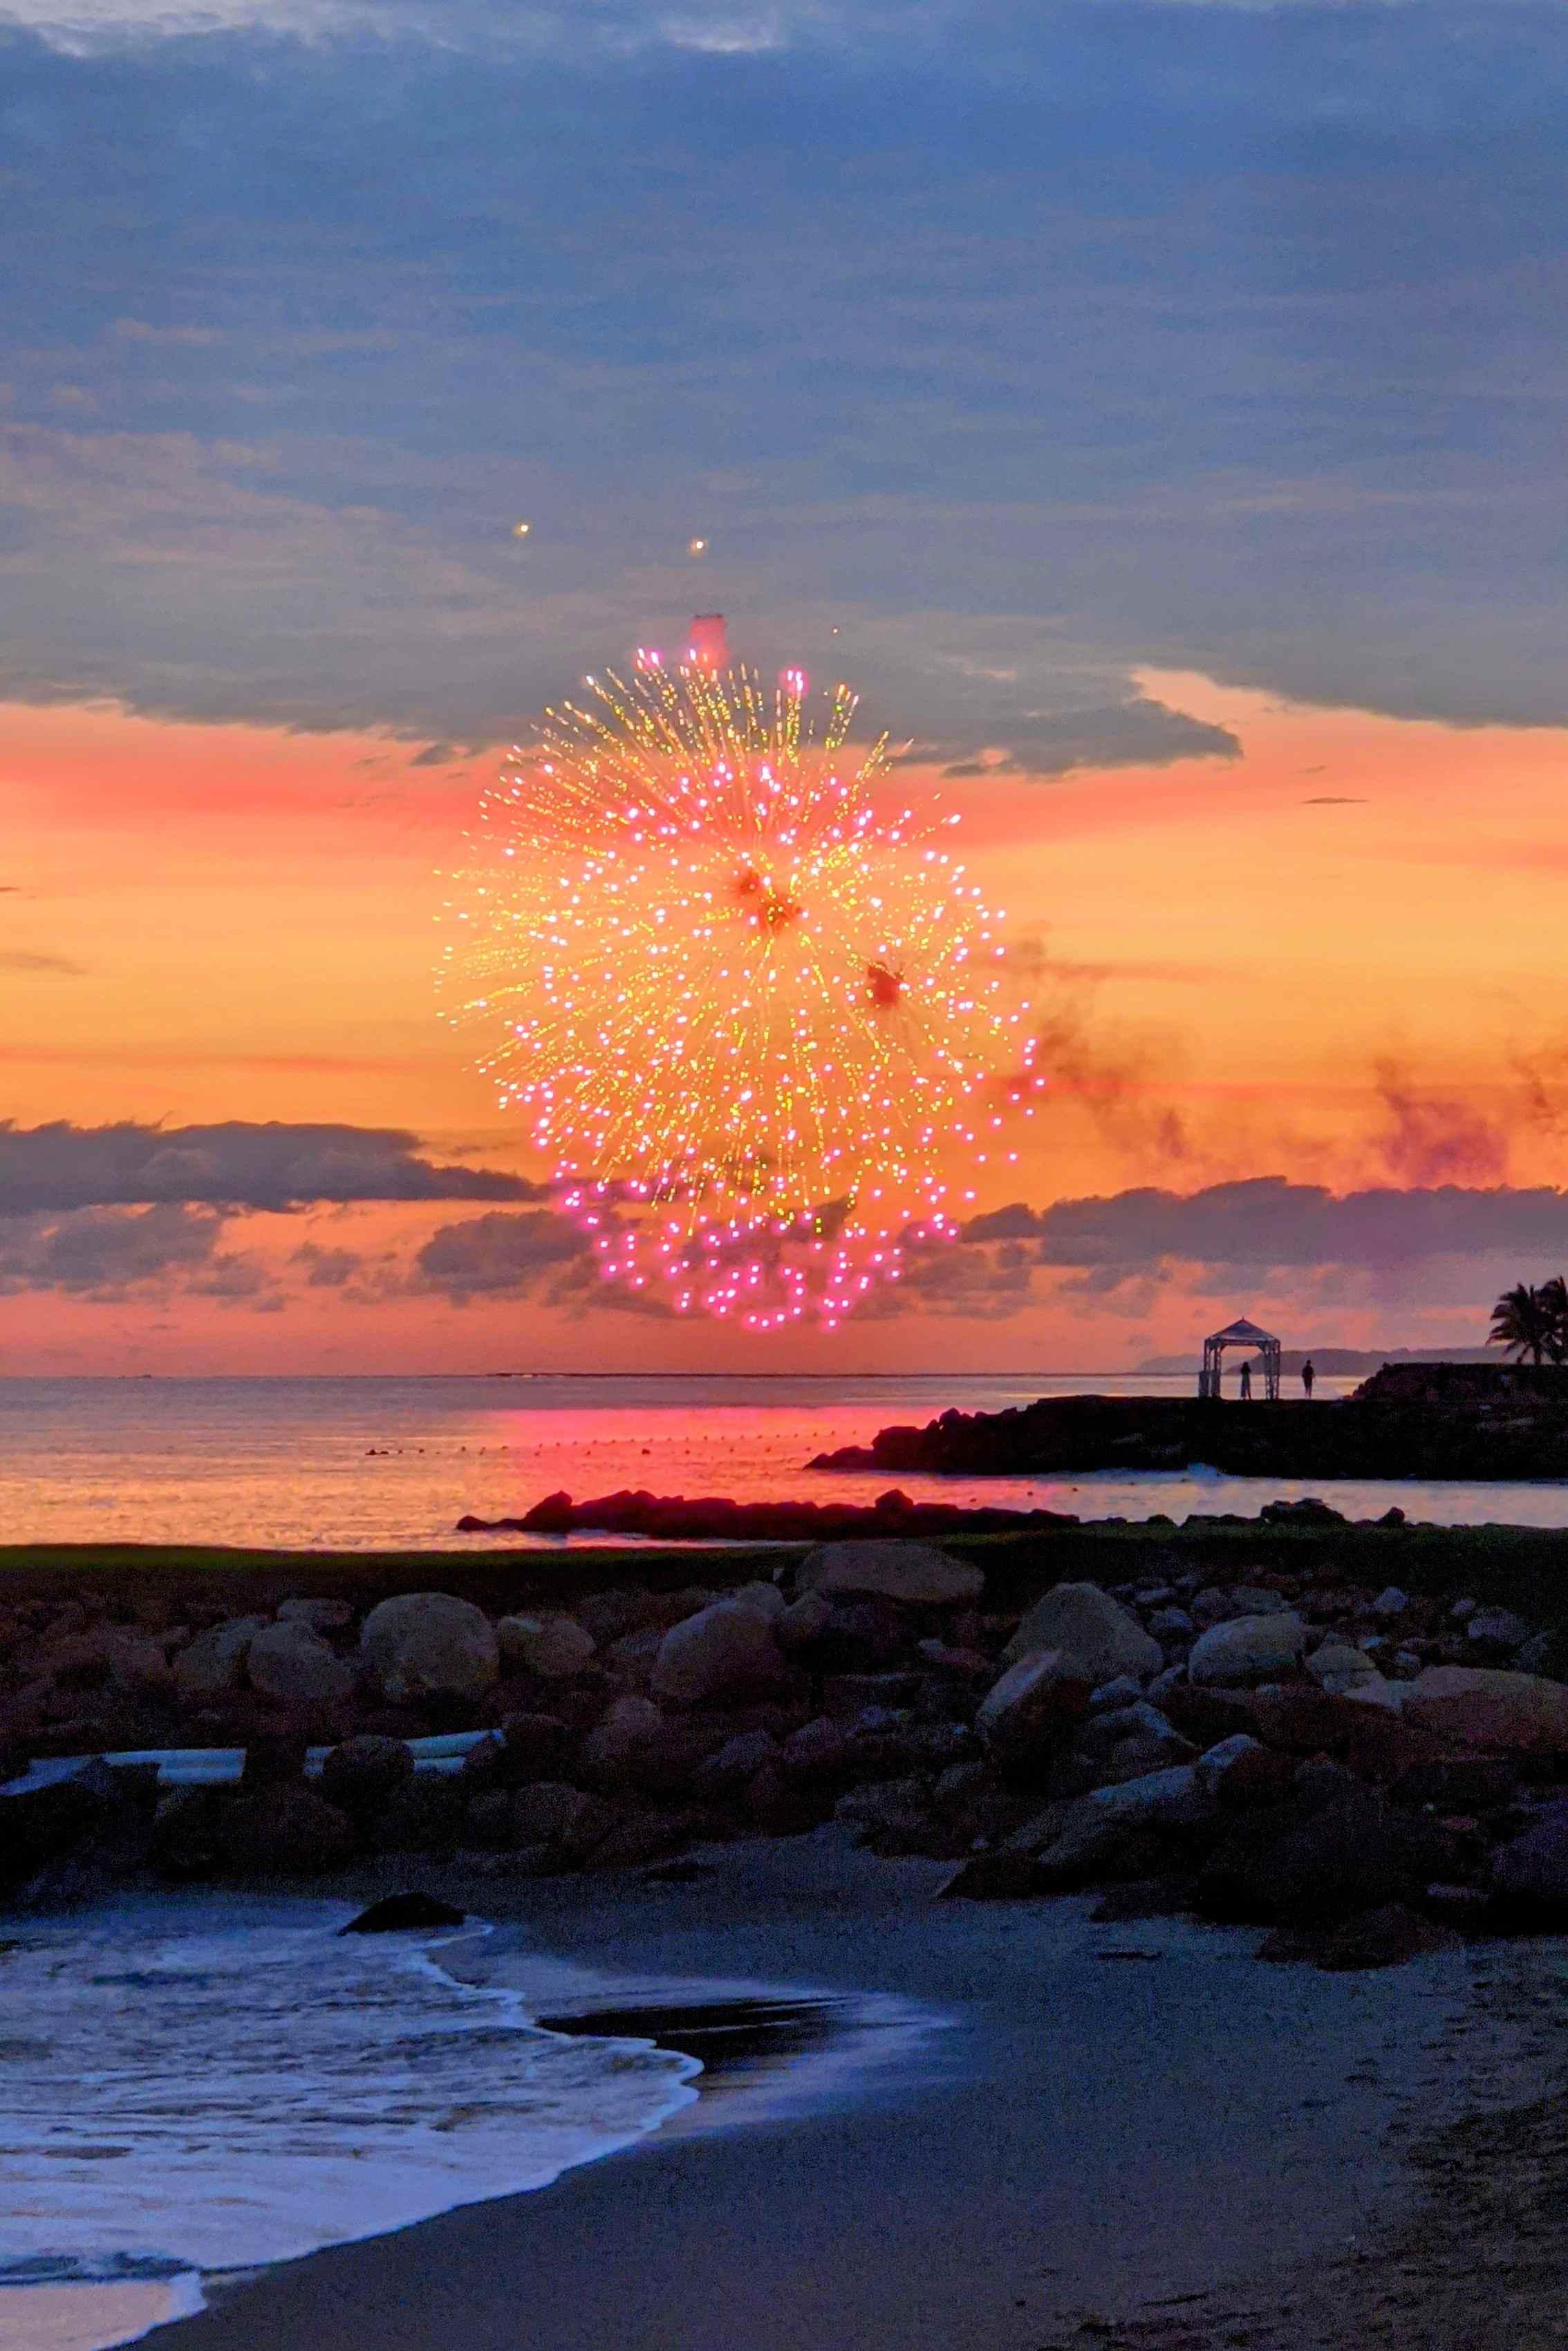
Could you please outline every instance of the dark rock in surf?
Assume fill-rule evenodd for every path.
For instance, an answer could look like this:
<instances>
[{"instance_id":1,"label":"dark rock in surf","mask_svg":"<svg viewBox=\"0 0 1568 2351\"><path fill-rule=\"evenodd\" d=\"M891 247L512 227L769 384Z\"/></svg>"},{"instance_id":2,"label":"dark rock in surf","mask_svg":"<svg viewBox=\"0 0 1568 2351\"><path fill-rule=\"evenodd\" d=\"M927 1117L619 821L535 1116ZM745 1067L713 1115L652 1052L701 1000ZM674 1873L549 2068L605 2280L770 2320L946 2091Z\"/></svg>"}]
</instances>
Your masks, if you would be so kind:
<instances>
[{"instance_id":1,"label":"dark rock in surf","mask_svg":"<svg viewBox=\"0 0 1568 2351\"><path fill-rule=\"evenodd\" d=\"M464 1911L421 1891L406 1890L379 1899L338 1931L342 1935L421 1930L464 1924L466 1915Z\"/></svg>"}]
</instances>

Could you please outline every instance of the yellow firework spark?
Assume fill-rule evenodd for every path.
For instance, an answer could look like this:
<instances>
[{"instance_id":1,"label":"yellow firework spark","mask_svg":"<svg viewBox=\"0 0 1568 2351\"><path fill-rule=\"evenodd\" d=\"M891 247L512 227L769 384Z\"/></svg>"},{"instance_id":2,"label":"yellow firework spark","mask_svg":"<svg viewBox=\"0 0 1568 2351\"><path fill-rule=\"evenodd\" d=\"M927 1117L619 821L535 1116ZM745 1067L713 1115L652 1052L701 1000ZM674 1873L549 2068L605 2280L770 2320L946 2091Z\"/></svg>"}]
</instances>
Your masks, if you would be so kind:
<instances>
[{"instance_id":1,"label":"yellow firework spark","mask_svg":"<svg viewBox=\"0 0 1568 2351\"><path fill-rule=\"evenodd\" d=\"M540 743L484 794L447 956L455 1019L482 1031L481 1062L504 1108L521 1110L562 1188L563 1205L593 1230L604 1274L645 1289L665 1282L670 1303L774 1328L812 1312L832 1326L877 1279L898 1279L904 1239L952 1234L956 1206L975 1196L957 1167L1005 1153L987 1090L1003 1071L1017 1072L1015 1096L1032 1087L1024 1006L1009 1005L998 921L941 842L956 821L879 810L873 787L886 776L885 741L857 750L848 741L855 698L841 685L812 705L798 669L767 689L751 671L666 670L645 653L633 679L587 680L592 699L547 712Z\"/></svg>"}]
</instances>

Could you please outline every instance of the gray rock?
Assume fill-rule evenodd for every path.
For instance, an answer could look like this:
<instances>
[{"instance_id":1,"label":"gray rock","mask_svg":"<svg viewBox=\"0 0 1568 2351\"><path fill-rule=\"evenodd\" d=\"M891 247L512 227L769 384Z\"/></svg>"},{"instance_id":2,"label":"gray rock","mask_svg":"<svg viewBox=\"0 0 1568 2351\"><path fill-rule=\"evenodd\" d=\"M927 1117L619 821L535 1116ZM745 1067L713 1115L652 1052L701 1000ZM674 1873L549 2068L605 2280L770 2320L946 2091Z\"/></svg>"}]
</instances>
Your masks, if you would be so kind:
<instances>
[{"instance_id":1,"label":"gray rock","mask_svg":"<svg viewBox=\"0 0 1568 2351\"><path fill-rule=\"evenodd\" d=\"M807 1723L787 1739L782 1749L780 1767L787 1780L793 1783L809 1786L830 1786L855 1776L853 1749L841 1723L825 1716Z\"/></svg>"},{"instance_id":2,"label":"gray rock","mask_svg":"<svg viewBox=\"0 0 1568 2351\"><path fill-rule=\"evenodd\" d=\"M768 1620L776 1624L785 1611L786 1604L784 1593L778 1585L767 1582L754 1581L726 1595L732 1604L751 1607Z\"/></svg>"},{"instance_id":3,"label":"gray rock","mask_svg":"<svg viewBox=\"0 0 1568 2351\"><path fill-rule=\"evenodd\" d=\"M1139 1701L1144 1696L1141 1683L1129 1676L1121 1676L1103 1684L1092 1693L1088 1708L1092 1714L1117 1710Z\"/></svg>"},{"instance_id":4,"label":"gray rock","mask_svg":"<svg viewBox=\"0 0 1568 2351\"><path fill-rule=\"evenodd\" d=\"M1136 1780L1172 1767L1194 1761L1199 1751L1154 1707L1141 1700L1118 1710L1089 1719L1082 1728L1074 1742L1071 1758L1090 1774L1081 1784L1098 1789Z\"/></svg>"},{"instance_id":5,"label":"gray rock","mask_svg":"<svg viewBox=\"0 0 1568 2351\"><path fill-rule=\"evenodd\" d=\"M570 1679L584 1670L594 1657L597 1645L586 1628L564 1614L513 1614L499 1619L496 1630L500 1655L506 1667L545 1679Z\"/></svg>"},{"instance_id":6,"label":"gray rock","mask_svg":"<svg viewBox=\"0 0 1568 2351\"><path fill-rule=\"evenodd\" d=\"M1452 1742L1489 1750L1568 1756L1568 1686L1552 1679L1505 1669L1440 1666L1425 1669L1413 1683L1400 1685L1405 1718Z\"/></svg>"},{"instance_id":7,"label":"gray rock","mask_svg":"<svg viewBox=\"0 0 1568 2351\"><path fill-rule=\"evenodd\" d=\"M352 1694L357 1678L352 1666L338 1658L311 1625L298 1621L281 1621L256 1632L246 1651L246 1671L253 1689L282 1703L304 1706L339 1701Z\"/></svg>"},{"instance_id":8,"label":"gray rock","mask_svg":"<svg viewBox=\"0 0 1568 2351\"><path fill-rule=\"evenodd\" d=\"M665 1718L657 1704L633 1695L618 1698L583 1743L580 1761L584 1771L600 1780L615 1781L634 1771L640 1755L664 1729Z\"/></svg>"},{"instance_id":9,"label":"gray rock","mask_svg":"<svg viewBox=\"0 0 1568 2351\"><path fill-rule=\"evenodd\" d=\"M735 1735L703 1763L695 1777L695 1788L702 1797L737 1798L766 1766L777 1764L780 1751L778 1740L764 1729Z\"/></svg>"},{"instance_id":10,"label":"gray rock","mask_svg":"<svg viewBox=\"0 0 1568 2351\"><path fill-rule=\"evenodd\" d=\"M1186 1661L1174 1663L1149 1683L1147 1689L1148 1699L1156 1706L1162 1704L1170 1692L1186 1685L1188 1679L1188 1670Z\"/></svg>"},{"instance_id":11,"label":"gray rock","mask_svg":"<svg viewBox=\"0 0 1568 2351\"><path fill-rule=\"evenodd\" d=\"M1306 1658L1306 1671L1331 1696L1350 1694L1381 1678L1377 1666L1364 1650L1331 1638Z\"/></svg>"},{"instance_id":12,"label":"gray rock","mask_svg":"<svg viewBox=\"0 0 1568 2351\"><path fill-rule=\"evenodd\" d=\"M322 1795L353 1819L373 1814L414 1777L413 1752L403 1740L366 1734L352 1738L329 1750L323 1761L320 1783Z\"/></svg>"},{"instance_id":13,"label":"gray rock","mask_svg":"<svg viewBox=\"0 0 1568 2351\"><path fill-rule=\"evenodd\" d=\"M1249 1587L1242 1585L1232 1588L1230 1598L1240 1614L1252 1616L1291 1612L1292 1604L1277 1592L1268 1587Z\"/></svg>"},{"instance_id":14,"label":"gray rock","mask_svg":"<svg viewBox=\"0 0 1568 2351\"><path fill-rule=\"evenodd\" d=\"M1372 1603L1373 1613L1381 1620L1389 1621L1404 1614L1408 1605L1408 1595L1397 1586L1390 1585L1378 1594Z\"/></svg>"},{"instance_id":15,"label":"gray rock","mask_svg":"<svg viewBox=\"0 0 1568 2351\"><path fill-rule=\"evenodd\" d=\"M1568 1802L1559 1801L1547 1807L1522 1834L1498 1849L1492 1862L1493 1886L1507 1912L1531 1924L1561 1927L1568 1923Z\"/></svg>"},{"instance_id":16,"label":"gray rock","mask_svg":"<svg viewBox=\"0 0 1568 2351\"><path fill-rule=\"evenodd\" d=\"M1116 1857L1131 1839L1155 1832L1189 1831L1206 1823L1214 1815L1214 1800L1198 1781L1196 1765L1188 1763L1097 1791L1076 1801L1050 1821L1053 1833L1037 1849L1043 1883L1062 1887L1083 1883ZM1027 1849L1033 1824L1009 1843Z\"/></svg>"},{"instance_id":17,"label":"gray rock","mask_svg":"<svg viewBox=\"0 0 1568 2351\"><path fill-rule=\"evenodd\" d=\"M1214 1916L1267 1918L1302 1927L1326 1925L1390 1901L1419 1901L1428 1883L1450 1881L1457 1874L1458 1841L1441 1828L1387 1802L1381 1794L1336 1774L1319 1801L1298 1804L1295 1823L1270 1816L1275 1807L1242 1816L1230 1839L1211 1855L1199 1878L1200 1899ZM1298 1777L1298 1798L1307 1795Z\"/></svg>"},{"instance_id":18,"label":"gray rock","mask_svg":"<svg viewBox=\"0 0 1568 2351\"><path fill-rule=\"evenodd\" d=\"M254 1615L230 1620L201 1635L174 1658L173 1672L176 1686L185 1697L197 1698L225 1695L242 1686L246 1654L254 1637L267 1626L267 1619Z\"/></svg>"},{"instance_id":19,"label":"gray rock","mask_svg":"<svg viewBox=\"0 0 1568 2351\"><path fill-rule=\"evenodd\" d=\"M1462 1625L1476 1613L1479 1604L1473 1597L1463 1597L1454 1603L1448 1611L1449 1622Z\"/></svg>"},{"instance_id":20,"label":"gray rock","mask_svg":"<svg viewBox=\"0 0 1568 2351\"><path fill-rule=\"evenodd\" d=\"M1480 1650L1501 1655L1513 1655L1531 1638L1531 1628L1516 1614L1503 1607L1479 1609L1469 1617L1466 1628L1467 1640Z\"/></svg>"},{"instance_id":21,"label":"gray rock","mask_svg":"<svg viewBox=\"0 0 1568 2351\"><path fill-rule=\"evenodd\" d=\"M385 1696L394 1702L434 1697L478 1698L500 1678L500 1654L496 1634L481 1609L452 1594L424 1593L397 1595L379 1604L365 1619L361 1635L361 1654Z\"/></svg>"},{"instance_id":22,"label":"gray rock","mask_svg":"<svg viewBox=\"0 0 1568 2351\"><path fill-rule=\"evenodd\" d=\"M1552 1633L1543 1631L1533 1635L1518 1652L1513 1660L1515 1669L1528 1674L1556 1678L1550 1671L1558 1655L1558 1645Z\"/></svg>"},{"instance_id":23,"label":"gray rock","mask_svg":"<svg viewBox=\"0 0 1568 2351\"><path fill-rule=\"evenodd\" d=\"M1009 1668L991 1688L978 1710L974 1727L987 1750L1006 1769L1028 1771L1042 1763L1064 1745L1086 1710L1091 1691L1091 1676L1077 1657L1054 1650L1026 1656Z\"/></svg>"},{"instance_id":24,"label":"gray rock","mask_svg":"<svg viewBox=\"0 0 1568 2351\"><path fill-rule=\"evenodd\" d=\"M764 1693L788 1679L790 1668L768 1620L753 1608L724 1601L674 1626L664 1636L653 1668L651 1689L655 1700L676 1707L692 1707L709 1699Z\"/></svg>"},{"instance_id":25,"label":"gray rock","mask_svg":"<svg viewBox=\"0 0 1568 2351\"><path fill-rule=\"evenodd\" d=\"M235 1804L233 1814L233 1855L243 1857L246 1868L291 1876L312 1876L336 1869L350 1857L354 1844L353 1829L346 1814L306 1785L281 1782L267 1786Z\"/></svg>"},{"instance_id":26,"label":"gray rock","mask_svg":"<svg viewBox=\"0 0 1568 2351\"><path fill-rule=\"evenodd\" d=\"M346 1630L353 1622L353 1610L347 1601L325 1596L304 1596L286 1599L279 1604L277 1614L278 1622L303 1624L320 1633Z\"/></svg>"},{"instance_id":27,"label":"gray rock","mask_svg":"<svg viewBox=\"0 0 1568 2351\"><path fill-rule=\"evenodd\" d=\"M158 1642L129 1633L116 1633L104 1638L103 1652L109 1669L110 1687L125 1695L163 1694L174 1688L174 1679L163 1649Z\"/></svg>"},{"instance_id":28,"label":"gray rock","mask_svg":"<svg viewBox=\"0 0 1568 2351\"><path fill-rule=\"evenodd\" d=\"M1194 1635L1196 1628L1192 1617L1186 1611L1178 1607L1169 1606L1155 1612L1148 1620L1148 1629L1151 1635L1164 1643L1184 1639Z\"/></svg>"},{"instance_id":29,"label":"gray rock","mask_svg":"<svg viewBox=\"0 0 1568 2351\"><path fill-rule=\"evenodd\" d=\"M1245 1733L1237 1733L1212 1747L1197 1758L1194 1767L1197 1787L1209 1798L1219 1802L1228 1781L1239 1767L1246 1768L1249 1758L1267 1752L1260 1742Z\"/></svg>"},{"instance_id":30,"label":"gray rock","mask_svg":"<svg viewBox=\"0 0 1568 2351\"><path fill-rule=\"evenodd\" d=\"M1230 1591L1214 1587L1206 1587L1195 1593L1188 1604L1188 1612L1195 1625L1200 1631L1205 1631L1216 1625L1249 1613L1237 1605Z\"/></svg>"},{"instance_id":31,"label":"gray rock","mask_svg":"<svg viewBox=\"0 0 1568 2351\"><path fill-rule=\"evenodd\" d=\"M1125 1675L1141 1682L1164 1668L1164 1650L1128 1611L1096 1584L1066 1583L1056 1585L1028 1611L1003 1655L1009 1663L1043 1651L1066 1651L1086 1668L1095 1686Z\"/></svg>"},{"instance_id":32,"label":"gray rock","mask_svg":"<svg viewBox=\"0 0 1568 2351\"><path fill-rule=\"evenodd\" d=\"M1271 1614L1230 1620L1213 1626L1197 1639L1187 1661L1189 1680L1200 1687L1254 1687L1293 1672L1305 1646L1306 1630L1301 1617L1289 1614Z\"/></svg>"},{"instance_id":33,"label":"gray rock","mask_svg":"<svg viewBox=\"0 0 1568 2351\"><path fill-rule=\"evenodd\" d=\"M823 1634L832 1622L835 1614L832 1603L821 1593L811 1591L804 1593L783 1610L774 1622L773 1631L779 1646L788 1654L808 1646Z\"/></svg>"},{"instance_id":34,"label":"gray rock","mask_svg":"<svg viewBox=\"0 0 1568 2351\"><path fill-rule=\"evenodd\" d=\"M984 1575L980 1569L922 1542L873 1538L828 1542L809 1552L797 1571L796 1593L815 1591L830 1596L881 1597L912 1605L974 1605L984 1594Z\"/></svg>"}]
</instances>

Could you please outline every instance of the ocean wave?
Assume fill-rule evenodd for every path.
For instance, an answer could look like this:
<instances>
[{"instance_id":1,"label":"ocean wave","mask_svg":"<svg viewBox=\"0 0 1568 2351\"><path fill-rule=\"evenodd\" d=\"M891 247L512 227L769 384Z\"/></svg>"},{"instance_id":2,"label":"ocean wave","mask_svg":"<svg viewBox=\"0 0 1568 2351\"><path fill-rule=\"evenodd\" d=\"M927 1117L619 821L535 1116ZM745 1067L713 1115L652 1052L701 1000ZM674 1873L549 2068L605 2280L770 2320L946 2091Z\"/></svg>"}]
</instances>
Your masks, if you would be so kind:
<instances>
[{"instance_id":1,"label":"ocean wave","mask_svg":"<svg viewBox=\"0 0 1568 2351\"><path fill-rule=\"evenodd\" d=\"M408 2225L460 2204L544 2186L566 2168L634 2141L695 2097L695 2060L640 2043L565 2037L533 2023L527 1980L498 1988L456 1980L439 1962L442 1938L340 1938L343 1906L183 1897L67 1920L22 1923L0 1955L0 2286L139 2282L259 2266Z\"/></svg>"}]
</instances>

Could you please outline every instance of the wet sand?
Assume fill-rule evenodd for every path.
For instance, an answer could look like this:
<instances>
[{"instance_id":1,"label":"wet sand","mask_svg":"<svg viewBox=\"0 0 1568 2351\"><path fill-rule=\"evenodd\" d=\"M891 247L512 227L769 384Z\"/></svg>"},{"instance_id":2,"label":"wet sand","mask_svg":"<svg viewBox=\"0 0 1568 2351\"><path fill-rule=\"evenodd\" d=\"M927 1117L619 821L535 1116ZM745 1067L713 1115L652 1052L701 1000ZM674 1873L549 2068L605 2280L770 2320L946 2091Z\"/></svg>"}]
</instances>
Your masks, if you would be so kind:
<instances>
[{"instance_id":1,"label":"wet sand","mask_svg":"<svg viewBox=\"0 0 1568 2351\"><path fill-rule=\"evenodd\" d=\"M1527 2351L1560 2341L1549 2187L1568 2168L1568 2113L1551 2097L1568 1955L1559 1943L1478 1949L1376 1974L1330 1976L1255 1961L1256 1934L1168 1921L1097 1928L1083 1903L977 1906L933 1902L942 1865L873 1861L831 1831L780 1845L729 1848L687 1882L468 1880L434 1872L427 1884L509 1923L463 1963L503 1981L510 1948L559 1954L574 2022L678 2004L687 2014L669 2030L725 2032L713 2003L747 1985L790 2002L776 2024L748 2016L722 2085L637 2147L565 2174L546 2190L464 2209L395 2235L328 2252L214 2290L210 2309L158 2334L172 2351L1029 2351L1121 2344L1143 2351L1314 2351L1381 2341L1442 2351ZM868 1993L902 2005L867 2038L858 2002Z\"/></svg>"}]
</instances>

